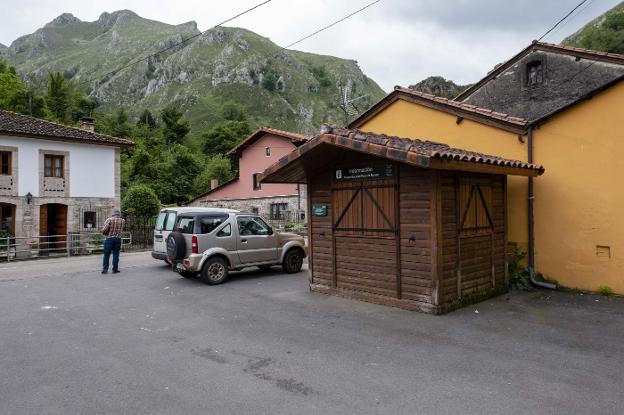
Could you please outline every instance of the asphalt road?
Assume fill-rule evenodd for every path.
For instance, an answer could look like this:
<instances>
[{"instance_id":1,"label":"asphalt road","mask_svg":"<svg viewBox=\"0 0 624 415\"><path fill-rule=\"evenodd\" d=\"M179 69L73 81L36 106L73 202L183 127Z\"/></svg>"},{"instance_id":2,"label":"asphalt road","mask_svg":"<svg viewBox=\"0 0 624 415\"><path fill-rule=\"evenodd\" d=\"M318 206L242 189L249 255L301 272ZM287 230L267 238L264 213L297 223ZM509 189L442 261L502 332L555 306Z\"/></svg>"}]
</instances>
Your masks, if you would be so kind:
<instances>
[{"instance_id":1,"label":"asphalt road","mask_svg":"<svg viewBox=\"0 0 624 415\"><path fill-rule=\"evenodd\" d=\"M624 402L624 300L598 296L548 292L522 293L501 297L442 316L431 316L308 292L306 273L287 275L276 272L241 272L224 285L209 287L196 280L184 280L143 253L122 256L122 274L101 276L97 257L0 264L0 414L528 414L621 414Z\"/></svg>"}]
</instances>

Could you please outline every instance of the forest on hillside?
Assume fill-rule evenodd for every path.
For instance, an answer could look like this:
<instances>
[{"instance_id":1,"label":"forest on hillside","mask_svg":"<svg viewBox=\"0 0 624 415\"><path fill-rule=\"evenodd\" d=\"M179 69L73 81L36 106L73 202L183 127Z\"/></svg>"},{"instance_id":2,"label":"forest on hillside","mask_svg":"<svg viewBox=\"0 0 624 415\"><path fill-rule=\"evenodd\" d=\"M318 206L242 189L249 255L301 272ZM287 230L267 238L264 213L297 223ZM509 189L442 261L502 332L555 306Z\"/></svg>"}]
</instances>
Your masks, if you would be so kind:
<instances>
[{"instance_id":1,"label":"forest on hillside","mask_svg":"<svg viewBox=\"0 0 624 415\"><path fill-rule=\"evenodd\" d=\"M210 188L210 179L215 178L222 182L229 180L234 174L237 167L226 153L251 132L243 109L234 102L227 102L221 107L220 121L194 137L190 137L190 124L176 107L168 106L156 112L146 107L135 120L128 116L122 107L112 115L98 110L97 102L89 97L72 81L57 72L48 74L43 88L28 87L12 68L0 60L0 109L32 116L67 125L77 126L83 117L94 117L96 132L132 140L136 144L122 155L122 195L126 200L157 199L159 203L166 205L182 204ZM127 209L142 209L125 203Z\"/></svg>"}]
</instances>

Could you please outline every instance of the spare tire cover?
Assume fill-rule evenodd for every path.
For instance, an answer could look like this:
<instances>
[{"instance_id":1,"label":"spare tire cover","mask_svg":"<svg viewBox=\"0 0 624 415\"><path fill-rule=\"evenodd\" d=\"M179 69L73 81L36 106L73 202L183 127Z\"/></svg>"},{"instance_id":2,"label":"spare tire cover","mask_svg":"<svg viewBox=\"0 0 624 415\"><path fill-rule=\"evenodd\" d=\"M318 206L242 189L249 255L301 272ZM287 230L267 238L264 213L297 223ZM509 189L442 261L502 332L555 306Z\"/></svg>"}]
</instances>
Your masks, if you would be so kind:
<instances>
[{"instance_id":1,"label":"spare tire cover","mask_svg":"<svg viewBox=\"0 0 624 415\"><path fill-rule=\"evenodd\" d=\"M186 254L186 242L183 234L176 232L171 232L167 239L167 254L170 259L176 260L180 260L185 258Z\"/></svg>"}]
</instances>

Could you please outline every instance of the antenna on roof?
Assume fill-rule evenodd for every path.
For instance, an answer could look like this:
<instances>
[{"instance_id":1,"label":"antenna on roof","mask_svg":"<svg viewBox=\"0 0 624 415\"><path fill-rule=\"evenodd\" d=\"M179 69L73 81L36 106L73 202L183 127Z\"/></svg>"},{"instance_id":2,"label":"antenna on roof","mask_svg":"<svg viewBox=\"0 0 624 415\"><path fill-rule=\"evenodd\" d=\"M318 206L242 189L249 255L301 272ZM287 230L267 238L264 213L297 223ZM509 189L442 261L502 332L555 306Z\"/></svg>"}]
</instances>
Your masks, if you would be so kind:
<instances>
[{"instance_id":1,"label":"antenna on roof","mask_svg":"<svg viewBox=\"0 0 624 415\"><path fill-rule=\"evenodd\" d=\"M354 102L369 96L367 95L363 95L353 98L352 95L352 87L351 82L348 81L344 86L340 85L338 87L338 93L339 95L338 100L338 104L339 108L343 111L345 118L345 126L349 124L349 120L354 117L360 114L361 110Z\"/></svg>"}]
</instances>

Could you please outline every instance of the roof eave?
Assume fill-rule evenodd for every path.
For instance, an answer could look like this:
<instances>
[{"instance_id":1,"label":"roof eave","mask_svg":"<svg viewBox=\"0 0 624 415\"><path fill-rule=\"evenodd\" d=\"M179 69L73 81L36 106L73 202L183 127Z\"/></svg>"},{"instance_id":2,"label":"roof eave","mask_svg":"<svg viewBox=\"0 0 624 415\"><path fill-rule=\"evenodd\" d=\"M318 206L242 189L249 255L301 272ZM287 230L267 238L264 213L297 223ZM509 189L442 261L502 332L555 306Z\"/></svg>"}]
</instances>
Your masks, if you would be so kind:
<instances>
[{"instance_id":1,"label":"roof eave","mask_svg":"<svg viewBox=\"0 0 624 415\"><path fill-rule=\"evenodd\" d=\"M496 127L520 135L526 134L527 126L514 123L490 117L462 109L458 107L447 105L436 101L430 100L413 95L400 90L394 90L363 114L348 125L348 128L358 128L393 103L400 99L442 111L465 119Z\"/></svg>"},{"instance_id":2,"label":"roof eave","mask_svg":"<svg viewBox=\"0 0 624 415\"><path fill-rule=\"evenodd\" d=\"M135 145L135 143L129 140L124 140L127 142L115 142L103 140L92 140L80 138L66 137L32 134L18 132L6 131L0 131L0 135L16 137L32 138L51 141L56 141L69 142L78 144L95 145L124 148L129 148Z\"/></svg>"}]
</instances>

